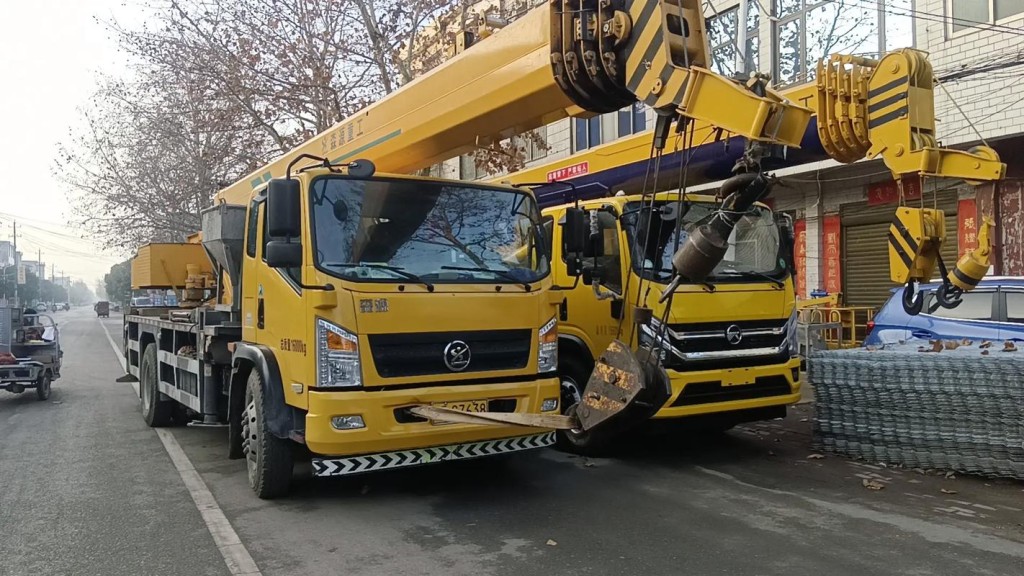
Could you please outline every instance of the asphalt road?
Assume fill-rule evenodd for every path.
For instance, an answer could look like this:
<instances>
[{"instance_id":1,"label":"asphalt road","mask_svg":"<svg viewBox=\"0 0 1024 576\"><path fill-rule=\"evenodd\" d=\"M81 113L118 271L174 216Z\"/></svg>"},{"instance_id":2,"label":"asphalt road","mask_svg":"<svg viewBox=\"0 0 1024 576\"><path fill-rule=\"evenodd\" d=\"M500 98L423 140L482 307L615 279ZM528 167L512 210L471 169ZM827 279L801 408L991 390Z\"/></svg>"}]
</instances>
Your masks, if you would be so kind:
<instances>
[{"instance_id":1,"label":"asphalt road","mask_svg":"<svg viewBox=\"0 0 1024 576\"><path fill-rule=\"evenodd\" d=\"M799 405L787 420L740 428L714 440L676 435L633 440L608 459L582 459L547 450L497 461L466 462L339 480L314 480L302 469L291 498L270 503L256 499L247 487L243 462L226 460L223 429L174 428L172 432L263 574L372 575L774 574L799 575L940 574L1004 575L1024 573L1024 483L938 475L891 469L836 457L810 458L809 419L812 405ZM198 575L230 573L208 529L156 433L144 426L131 386L113 381L122 374L99 321L86 310L58 314L66 349L64 378L56 382L50 402L0 392L0 575ZM120 333L120 317L103 321L115 337ZM866 489L865 479L884 489Z\"/></svg>"}]
</instances>

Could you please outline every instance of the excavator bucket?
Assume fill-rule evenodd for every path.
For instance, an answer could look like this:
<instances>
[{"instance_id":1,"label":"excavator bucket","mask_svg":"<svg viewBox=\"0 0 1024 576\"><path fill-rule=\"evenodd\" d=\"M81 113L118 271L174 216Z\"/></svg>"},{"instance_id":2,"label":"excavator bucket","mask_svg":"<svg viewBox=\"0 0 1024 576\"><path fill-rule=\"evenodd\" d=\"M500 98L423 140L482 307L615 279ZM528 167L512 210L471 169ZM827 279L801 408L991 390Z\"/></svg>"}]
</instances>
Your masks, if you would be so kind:
<instances>
[{"instance_id":1,"label":"excavator bucket","mask_svg":"<svg viewBox=\"0 0 1024 576\"><path fill-rule=\"evenodd\" d=\"M667 374L657 361L644 352L637 354L621 341L614 340L596 362L582 398L575 411L575 417L581 430L588 432L598 429L608 432L615 428L627 428L650 417L667 400L670 390Z\"/></svg>"}]
</instances>

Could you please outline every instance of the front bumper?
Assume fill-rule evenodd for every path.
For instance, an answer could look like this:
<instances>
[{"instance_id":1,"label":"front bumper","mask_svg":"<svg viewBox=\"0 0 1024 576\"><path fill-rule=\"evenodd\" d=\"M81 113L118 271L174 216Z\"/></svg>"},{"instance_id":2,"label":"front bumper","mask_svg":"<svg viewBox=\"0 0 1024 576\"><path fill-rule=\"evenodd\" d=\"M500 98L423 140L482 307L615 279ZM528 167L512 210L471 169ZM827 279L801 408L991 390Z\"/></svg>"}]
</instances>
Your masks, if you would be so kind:
<instances>
[{"instance_id":1,"label":"front bumper","mask_svg":"<svg viewBox=\"0 0 1024 576\"><path fill-rule=\"evenodd\" d=\"M776 406L784 406L797 403L801 399L800 358L792 358L788 362L762 366L684 372L668 370L671 386L671 396L662 408L655 414L654 418L672 418L721 413Z\"/></svg>"},{"instance_id":2,"label":"front bumper","mask_svg":"<svg viewBox=\"0 0 1024 576\"><path fill-rule=\"evenodd\" d=\"M433 424L423 421L411 421L404 409L416 405L473 400L515 401L515 413L539 413L544 398L559 398L558 378L552 376L523 382L441 385L410 389L342 392L310 390L304 442L315 457L395 454L404 451L432 448L438 449L515 437L534 436L548 430L508 425ZM331 424L332 416L360 415L365 423L365 428L351 430L335 430Z\"/></svg>"},{"instance_id":3,"label":"front bumper","mask_svg":"<svg viewBox=\"0 0 1024 576\"><path fill-rule=\"evenodd\" d=\"M397 468L401 468L441 462L490 456L510 453L549 446L555 443L555 435L552 431L539 434L434 447L337 458L316 458L312 459L313 475L321 477L332 476L344 476Z\"/></svg>"}]
</instances>

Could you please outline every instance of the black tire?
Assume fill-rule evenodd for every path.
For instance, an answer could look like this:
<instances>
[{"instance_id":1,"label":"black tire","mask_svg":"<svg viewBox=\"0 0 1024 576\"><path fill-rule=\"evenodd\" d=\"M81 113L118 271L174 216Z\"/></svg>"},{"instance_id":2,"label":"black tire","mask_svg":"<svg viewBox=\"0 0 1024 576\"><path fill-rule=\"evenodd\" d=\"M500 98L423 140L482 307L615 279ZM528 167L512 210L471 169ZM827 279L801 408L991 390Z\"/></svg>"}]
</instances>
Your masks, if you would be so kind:
<instances>
[{"instance_id":1,"label":"black tire","mask_svg":"<svg viewBox=\"0 0 1024 576\"><path fill-rule=\"evenodd\" d=\"M260 499L271 499L285 495L288 491L293 473L293 454L291 441L274 436L268 428L267 408L264 396L262 378L256 369L250 373L246 387L242 420L243 449L246 459L249 485Z\"/></svg>"},{"instance_id":2,"label":"black tire","mask_svg":"<svg viewBox=\"0 0 1024 576\"><path fill-rule=\"evenodd\" d=\"M37 382L36 391L37 399L40 401L46 401L50 396L52 379L50 373L44 373Z\"/></svg>"},{"instance_id":3,"label":"black tire","mask_svg":"<svg viewBox=\"0 0 1024 576\"><path fill-rule=\"evenodd\" d=\"M559 359L559 376L561 384L561 401L562 413L565 414L574 409L582 396L591 371L589 364L575 356L567 356ZM556 434L556 448L562 451L574 454L593 456L598 454L607 446L607 442L600 437L589 432L577 431L558 430Z\"/></svg>"},{"instance_id":4,"label":"black tire","mask_svg":"<svg viewBox=\"0 0 1024 576\"><path fill-rule=\"evenodd\" d=\"M143 417L149 427L165 427L173 424L174 404L159 391L157 384L157 369L158 365L156 344L148 344L143 352L140 369L140 393Z\"/></svg>"}]
</instances>

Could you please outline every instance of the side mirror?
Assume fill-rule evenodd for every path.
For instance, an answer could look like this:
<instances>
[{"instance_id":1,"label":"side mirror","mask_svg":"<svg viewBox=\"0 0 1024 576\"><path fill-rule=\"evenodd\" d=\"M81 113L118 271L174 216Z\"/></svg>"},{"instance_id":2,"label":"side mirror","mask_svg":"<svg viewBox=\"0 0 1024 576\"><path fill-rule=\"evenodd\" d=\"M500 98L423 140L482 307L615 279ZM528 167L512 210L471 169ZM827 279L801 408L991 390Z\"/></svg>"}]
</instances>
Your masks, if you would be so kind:
<instances>
[{"instance_id":1,"label":"side mirror","mask_svg":"<svg viewBox=\"0 0 1024 576\"><path fill-rule=\"evenodd\" d=\"M577 208L567 208L565 215L565 220L562 226L562 237L563 251L566 253L582 253L585 249L588 237L588 228L584 210Z\"/></svg>"},{"instance_id":2,"label":"side mirror","mask_svg":"<svg viewBox=\"0 0 1024 576\"><path fill-rule=\"evenodd\" d=\"M297 267L302 265L302 244L297 242L290 242L275 240L267 243L266 250L266 255L267 265L272 268L290 268Z\"/></svg>"},{"instance_id":3,"label":"side mirror","mask_svg":"<svg viewBox=\"0 0 1024 576\"><path fill-rule=\"evenodd\" d=\"M778 227L780 242L780 250L787 269L791 274L795 274L795 229L791 218L788 215L780 214L776 216L776 222Z\"/></svg>"},{"instance_id":4,"label":"side mirror","mask_svg":"<svg viewBox=\"0 0 1024 576\"><path fill-rule=\"evenodd\" d=\"M583 283L587 285L592 285L595 280L594 268L583 268L581 271L582 279Z\"/></svg>"},{"instance_id":5,"label":"side mirror","mask_svg":"<svg viewBox=\"0 0 1024 576\"><path fill-rule=\"evenodd\" d=\"M291 238L301 236L301 217L300 186L298 180L292 179L274 179L268 184L267 207L267 217L268 235L273 238Z\"/></svg>"}]
</instances>

